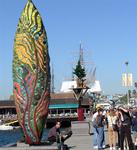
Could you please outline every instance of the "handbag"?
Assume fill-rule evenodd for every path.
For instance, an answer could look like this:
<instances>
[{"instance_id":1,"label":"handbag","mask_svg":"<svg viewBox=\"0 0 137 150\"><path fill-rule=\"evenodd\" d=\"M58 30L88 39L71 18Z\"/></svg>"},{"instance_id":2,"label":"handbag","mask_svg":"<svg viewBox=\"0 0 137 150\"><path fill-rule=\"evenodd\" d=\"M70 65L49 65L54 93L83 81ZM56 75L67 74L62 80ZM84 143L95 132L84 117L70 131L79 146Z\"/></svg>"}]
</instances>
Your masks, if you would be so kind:
<instances>
[{"instance_id":1,"label":"handbag","mask_svg":"<svg viewBox=\"0 0 137 150\"><path fill-rule=\"evenodd\" d=\"M118 131L118 127L117 124L112 124L112 127L114 131Z\"/></svg>"},{"instance_id":2,"label":"handbag","mask_svg":"<svg viewBox=\"0 0 137 150\"><path fill-rule=\"evenodd\" d=\"M113 123L112 124L113 131L118 131L118 127L117 124L113 124ZM111 122L114 122L112 120L112 119L111 117Z\"/></svg>"}]
</instances>

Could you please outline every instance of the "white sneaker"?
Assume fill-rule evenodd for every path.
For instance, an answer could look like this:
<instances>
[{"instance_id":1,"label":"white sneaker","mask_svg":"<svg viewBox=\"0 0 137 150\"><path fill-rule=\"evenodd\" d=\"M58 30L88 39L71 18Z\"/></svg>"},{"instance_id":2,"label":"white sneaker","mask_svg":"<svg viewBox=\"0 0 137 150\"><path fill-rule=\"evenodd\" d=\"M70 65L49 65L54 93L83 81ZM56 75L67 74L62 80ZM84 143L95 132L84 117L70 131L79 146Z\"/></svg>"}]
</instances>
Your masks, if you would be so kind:
<instances>
[{"instance_id":1,"label":"white sneaker","mask_svg":"<svg viewBox=\"0 0 137 150\"><path fill-rule=\"evenodd\" d=\"M111 148L110 146L110 150L113 150L112 146Z\"/></svg>"},{"instance_id":2,"label":"white sneaker","mask_svg":"<svg viewBox=\"0 0 137 150\"><path fill-rule=\"evenodd\" d=\"M116 150L116 147L113 147L113 150Z\"/></svg>"},{"instance_id":3,"label":"white sneaker","mask_svg":"<svg viewBox=\"0 0 137 150\"><path fill-rule=\"evenodd\" d=\"M104 148L107 146L105 145L101 146Z\"/></svg>"},{"instance_id":4,"label":"white sneaker","mask_svg":"<svg viewBox=\"0 0 137 150\"><path fill-rule=\"evenodd\" d=\"M94 149L98 149L98 146L93 146Z\"/></svg>"}]
</instances>

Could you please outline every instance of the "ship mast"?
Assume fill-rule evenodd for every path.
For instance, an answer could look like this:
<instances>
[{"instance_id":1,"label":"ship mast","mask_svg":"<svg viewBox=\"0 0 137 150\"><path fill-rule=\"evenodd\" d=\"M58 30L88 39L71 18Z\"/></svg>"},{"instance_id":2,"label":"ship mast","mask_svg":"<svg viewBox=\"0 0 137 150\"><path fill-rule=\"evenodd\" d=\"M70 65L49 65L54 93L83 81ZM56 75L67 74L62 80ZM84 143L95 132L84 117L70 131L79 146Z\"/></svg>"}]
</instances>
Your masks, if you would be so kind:
<instances>
[{"instance_id":1,"label":"ship mast","mask_svg":"<svg viewBox=\"0 0 137 150\"><path fill-rule=\"evenodd\" d=\"M81 43L80 45L79 54L79 58L81 66L84 67L84 63L83 54L83 49Z\"/></svg>"}]
</instances>

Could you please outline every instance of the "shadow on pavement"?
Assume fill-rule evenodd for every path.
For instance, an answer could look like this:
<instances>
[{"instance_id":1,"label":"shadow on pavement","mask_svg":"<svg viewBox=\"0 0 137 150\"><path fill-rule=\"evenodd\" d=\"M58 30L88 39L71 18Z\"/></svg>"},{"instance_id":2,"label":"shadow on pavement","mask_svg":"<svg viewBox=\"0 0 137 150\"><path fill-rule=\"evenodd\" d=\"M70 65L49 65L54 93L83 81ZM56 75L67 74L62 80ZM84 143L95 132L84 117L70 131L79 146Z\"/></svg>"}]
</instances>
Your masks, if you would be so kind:
<instances>
[{"instance_id":1,"label":"shadow on pavement","mask_svg":"<svg viewBox=\"0 0 137 150\"><path fill-rule=\"evenodd\" d=\"M75 149L77 147L75 146L69 146L69 149Z\"/></svg>"}]
</instances>

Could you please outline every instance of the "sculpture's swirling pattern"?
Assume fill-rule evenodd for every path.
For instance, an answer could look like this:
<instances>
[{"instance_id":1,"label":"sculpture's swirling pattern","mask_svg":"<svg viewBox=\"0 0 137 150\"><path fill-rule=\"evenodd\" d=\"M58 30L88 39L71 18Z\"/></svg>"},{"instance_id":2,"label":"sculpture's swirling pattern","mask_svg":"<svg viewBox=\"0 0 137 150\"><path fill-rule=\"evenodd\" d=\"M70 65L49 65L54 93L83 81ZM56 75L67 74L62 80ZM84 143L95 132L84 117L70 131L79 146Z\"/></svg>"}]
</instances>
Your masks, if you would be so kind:
<instances>
[{"instance_id":1,"label":"sculpture's swirling pattern","mask_svg":"<svg viewBox=\"0 0 137 150\"><path fill-rule=\"evenodd\" d=\"M39 144L41 139L42 133L48 113L48 108L50 96L50 72L49 61L48 46L46 32L43 25L40 15L38 11L34 5L31 0L29 0L26 5L19 20L19 22L16 33L14 44L13 68L13 84L14 88L13 90L15 101L18 118L20 124L23 130L26 142L30 144Z\"/></svg>"}]
</instances>

